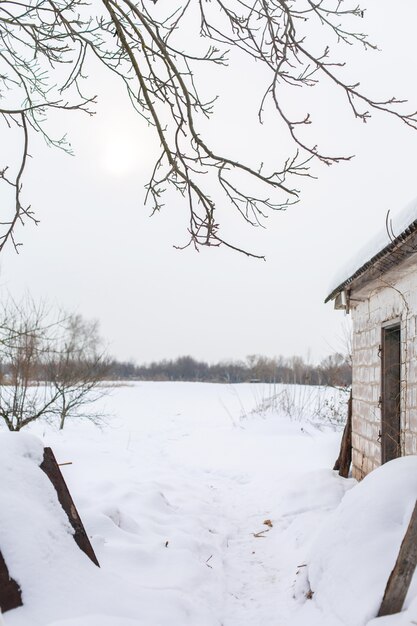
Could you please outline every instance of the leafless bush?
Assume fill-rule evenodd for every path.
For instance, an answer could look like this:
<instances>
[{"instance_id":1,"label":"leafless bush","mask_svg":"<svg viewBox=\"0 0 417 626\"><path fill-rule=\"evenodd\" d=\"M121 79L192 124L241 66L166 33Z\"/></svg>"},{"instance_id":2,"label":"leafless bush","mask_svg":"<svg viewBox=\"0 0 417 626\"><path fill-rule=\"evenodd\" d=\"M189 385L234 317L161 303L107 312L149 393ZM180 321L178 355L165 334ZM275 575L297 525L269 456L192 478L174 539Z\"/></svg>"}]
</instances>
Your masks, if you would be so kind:
<instances>
[{"instance_id":1,"label":"leafless bush","mask_svg":"<svg viewBox=\"0 0 417 626\"><path fill-rule=\"evenodd\" d=\"M251 415L260 415L264 417L273 416L285 416L295 421L306 421L319 426L327 426L342 427L346 421L347 413L347 406L349 387L335 387L289 384L279 384L267 387L263 397L251 411Z\"/></svg>"},{"instance_id":2,"label":"leafless bush","mask_svg":"<svg viewBox=\"0 0 417 626\"><path fill-rule=\"evenodd\" d=\"M106 358L100 348L100 340L96 323L88 322L78 315L69 315L54 313L43 304L36 304L29 296L18 303L9 298L3 305L0 315L0 354L2 379L0 389L0 416L9 430L16 431L41 418L51 421L58 420L61 430L67 418L79 414L81 408L96 401L105 392L101 384L107 370ZM99 415L88 412L89 419L97 419Z\"/></svg>"}]
</instances>

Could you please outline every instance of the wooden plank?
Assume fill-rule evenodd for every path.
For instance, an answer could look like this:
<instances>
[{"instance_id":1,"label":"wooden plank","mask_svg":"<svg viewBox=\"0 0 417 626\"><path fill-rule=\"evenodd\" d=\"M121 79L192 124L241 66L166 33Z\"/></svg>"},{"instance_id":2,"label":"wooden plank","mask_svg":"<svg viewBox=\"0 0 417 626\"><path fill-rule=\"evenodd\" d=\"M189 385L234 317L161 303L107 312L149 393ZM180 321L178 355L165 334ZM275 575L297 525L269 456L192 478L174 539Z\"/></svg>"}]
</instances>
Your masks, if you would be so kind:
<instances>
[{"instance_id":1,"label":"wooden plank","mask_svg":"<svg viewBox=\"0 0 417 626\"><path fill-rule=\"evenodd\" d=\"M416 502L407 530L403 539L395 565L388 580L381 606L378 613L378 617L397 613L401 611L417 564L417 502Z\"/></svg>"},{"instance_id":2,"label":"wooden plank","mask_svg":"<svg viewBox=\"0 0 417 626\"><path fill-rule=\"evenodd\" d=\"M346 478L348 477L352 458L352 392L351 390L348 402L348 412L347 421L344 428L340 449L339 456L335 463L333 469L339 471L339 475Z\"/></svg>"},{"instance_id":3,"label":"wooden plank","mask_svg":"<svg viewBox=\"0 0 417 626\"><path fill-rule=\"evenodd\" d=\"M0 609L3 614L8 611L19 607L23 605L21 594L21 589L14 579L10 577L8 569L1 552L0 553Z\"/></svg>"},{"instance_id":4,"label":"wooden plank","mask_svg":"<svg viewBox=\"0 0 417 626\"><path fill-rule=\"evenodd\" d=\"M65 482L54 455L51 448L47 447L44 450L44 458L40 467L47 475L56 489L59 502L66 513L69 521L74 530L74 539L81 550L99 567L99 564L83 525L81 519L75 506L68 488Z\"/></svg>"}]
</instances>

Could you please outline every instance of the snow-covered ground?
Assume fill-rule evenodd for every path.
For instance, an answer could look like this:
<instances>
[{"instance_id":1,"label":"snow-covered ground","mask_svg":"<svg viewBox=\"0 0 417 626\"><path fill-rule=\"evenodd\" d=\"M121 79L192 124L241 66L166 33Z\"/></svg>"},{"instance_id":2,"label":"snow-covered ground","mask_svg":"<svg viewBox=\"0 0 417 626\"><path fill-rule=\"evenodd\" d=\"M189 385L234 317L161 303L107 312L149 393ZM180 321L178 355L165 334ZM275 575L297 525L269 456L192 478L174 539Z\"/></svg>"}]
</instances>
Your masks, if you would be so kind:
<instances>
[{"instance_id":1,"label":"snow-covered ground","mask_svg":"<svg viewBox=\"0 0 417 626\"><path fill-rule=\"evenodd\" d=\"M294 387L286 399L268 401L269 395L285 391L259 384L225 385L190 383L138 383L115 388L104 401L109 415L101 430L86 420L68 424L62 433L40 422L21 434L7 433L0 435L0 546L12 576L22 585L24 606L0 616L6 626L319 626L393 626L417 623L417 604L412 601L417 589L411 590L406 604L411 608L399 616L373 621L417 495L417 459L413 456L389 464L356 486L355 481L342 479L331 470L339 449L340 427L329 413L337 402L329 391L317 402L307 405L319 391ZM61 467L101 565L98 570L76 546L47 479L38 467L41 449L33 434L52 447L59 463L73 462ZM309 420L305 413L320 405L326 417Z\"/></svg>"}]
</instances>

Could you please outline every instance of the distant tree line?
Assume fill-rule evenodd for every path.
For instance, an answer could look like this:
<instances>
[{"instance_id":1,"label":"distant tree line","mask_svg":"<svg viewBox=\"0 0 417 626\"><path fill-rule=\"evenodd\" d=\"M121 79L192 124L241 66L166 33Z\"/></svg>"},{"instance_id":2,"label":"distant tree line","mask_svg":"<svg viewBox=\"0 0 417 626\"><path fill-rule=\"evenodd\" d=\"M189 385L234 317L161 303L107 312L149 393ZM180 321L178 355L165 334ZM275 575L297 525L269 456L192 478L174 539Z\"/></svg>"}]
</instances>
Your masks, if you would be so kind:
<instances>
[{"instance_id":1,"label":"distant tree line","mask_svg":"<svg viewBox=\"0 0 417 626\"><path fill-rule=\"evenodd\" d=\"M250 355L243 361L228 360L213 364L198 360L190 356L182 356L172 360L164 360L142 365L138 365L131 361L125 362L111 360L108 364L108 375L113 379L127 380L208 382L229 383L254 382L346 386L350 386L352 377L350 359L338 352L323 359L320 363L315 365L305 362L303 358L298 356L269 358L261 355Z\"/></svg>"},{"instance_id":2,"label":"distant tree line","mask_svg":"<svg viewBox=\"0 0 417 626\"><path fill-rule=\"evenodd\" d=\"M140 365L130 362L121 362L107 356L99 331L98 322L86 320L80 315L50 308L43 302L38 303L29 295L16 302L10 297L4 298L0 306L0 426L16 432L38 419L55 422L61 430L69 418L86 417L93 421L102 420L103 414L92 410L92 405L108 392L109 381L125 380L235 383L252 382L347 386L351 384L351 367L348 358L340 354L332 354L317 365L313 365L296 356L271 358L259 355L250 355L244 361L231 360L212 364L187 356Z\"/></svg>"}]
</instances>

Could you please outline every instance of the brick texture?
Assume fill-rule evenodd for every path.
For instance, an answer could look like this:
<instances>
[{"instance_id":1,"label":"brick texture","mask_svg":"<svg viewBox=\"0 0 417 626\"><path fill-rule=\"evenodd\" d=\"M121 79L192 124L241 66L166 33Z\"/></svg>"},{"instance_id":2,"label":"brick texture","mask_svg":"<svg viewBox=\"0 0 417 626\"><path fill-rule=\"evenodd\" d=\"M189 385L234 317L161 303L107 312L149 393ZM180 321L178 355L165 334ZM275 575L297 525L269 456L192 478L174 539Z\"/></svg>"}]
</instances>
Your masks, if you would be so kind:
<instances>
[{"instance_id":1,"label":"brick texture","mask_svg":"<svg viewBox=\"0 0 417 626\"><path fill-rule=\"evenodd\" d=\"M417 268L409 267L403 275L396 279L375 281L367 290L366 294L351 292L351 311L353 326L353 402L352 413L353 476L359 480L381 464L381 448L379 437L381 426L381 412L379 402L381 394L381 367L380 348L383 324L392 320L400 319L401 333L401 455L417 454Z\"/></svg>"}]
</instances>

